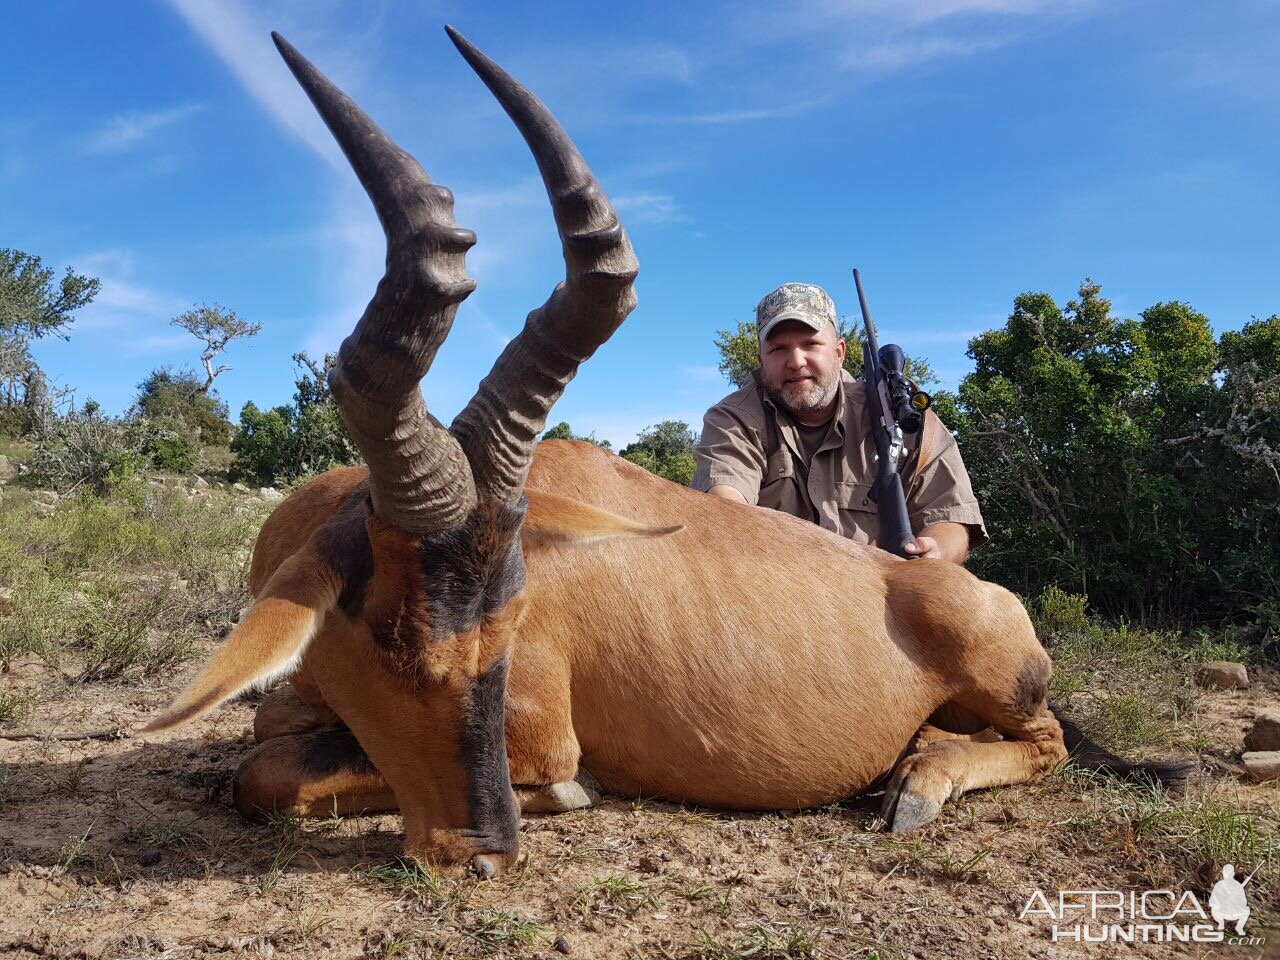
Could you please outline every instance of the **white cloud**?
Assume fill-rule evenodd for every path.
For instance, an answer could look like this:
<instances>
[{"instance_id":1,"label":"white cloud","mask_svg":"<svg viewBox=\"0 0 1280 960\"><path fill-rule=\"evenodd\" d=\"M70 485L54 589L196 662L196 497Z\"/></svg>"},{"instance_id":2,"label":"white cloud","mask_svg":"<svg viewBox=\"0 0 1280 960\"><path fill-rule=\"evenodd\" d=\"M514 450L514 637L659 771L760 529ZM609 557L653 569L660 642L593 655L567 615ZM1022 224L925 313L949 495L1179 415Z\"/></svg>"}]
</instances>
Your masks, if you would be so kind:
<instances>
[{"instance_id":1,"label":"white cloud","mask_svg":"<svg viewBox=\"0 0 1280 960\"><path fill-rule=\"evenodd\" d=\"M70 259L77 272L96 277L101 280L101 289L92 302L77 313L76 328L78 332L101 330L117 330L136 327L140 323L153 323L158 320L166 321L191 306L192 300L138 282L134 277L134 255L128 250L103 250Z\"/></svg>"},{"instance_id":2,"label":"white cloud","mask_svg":"<svg viewBox=\"0 0 1280 960\"><path fill-rule=\"evenodd\" d=\"M717 366L705 365L683 365L680 369L681 375L687 379L701 383L722 381L723 375Z\"/></svg>"},{"instance_id":3,"label":"white cloud","mask_svg":"<svg viewBox=\"0 0 1280 960\"><path fill-rule=\"evenodd\" d=\"M998 48L1009 42L1013 38L1001 39L993 38L974 40L942 37L894 40L874 45L868 49L847 51L841 58L841 65L849 68L869 70L893 70L902 69L943 58L968 56Z\"/></svg>"},{"instance_id":4,"label":"white cloud","mask_svg":"<svg viewBox=\"0 0 1280 960\"><path fill-rule=\"evenodd\" d=\"M133 148L163 129L178 123L203 109L202 104L186 104L175 107L150 111L137 111L114 116L105 121L102 126L86 137L83 145L86 152L93 153L121 152Z\"/></svg>"},{"instance_id":5,"label":"white cloud","mask_svg":"<svg viewBox=\"0 0 1280 960\"><path fill-rule=\"evenodd\" d=\"M158 353L167 353L179 350L192 351L196 343L188 334L162 335L158 334L144 337L130 343L127 348L127 352L134 355Z\"/></svg>"},{"instance_id":6,"label":"white cloud","mask_svg":"<svg viewBox=\"0 0 1280 960\"><path fill-rule=\"evenodd\" d=\"M304 94L282 62L270 38L268 27L255 18L253 8L237 0L167 0L173 8L204 41L273 119L335 168L344 169L346 165L341 153Z\"/></svg>"},{"instance_id":7,"label":"white cloud","mask_svg":"<svg viewBox=\"0 0 1280 960\"><path fill-rule=\"evenodd\" d=\"M721 126L765 120L788 118L804 114L825 105L830 102L830 97L819 97L768 107L740 108L691 114L636 117L637 120L700 126Z\"/></svg>"},{"instance_id":8,"label":"white cloud","mask_svg":"<svg viewBox=\"0 0 1280 960\"><path fill-rule=\"evenodd\" d=\"M616 196L613 200L613 206L627 221L641 223L660 223L687 222L689 218L681 212L672 195L652 193L637 193Z\"/></svg>"}]
</instances>

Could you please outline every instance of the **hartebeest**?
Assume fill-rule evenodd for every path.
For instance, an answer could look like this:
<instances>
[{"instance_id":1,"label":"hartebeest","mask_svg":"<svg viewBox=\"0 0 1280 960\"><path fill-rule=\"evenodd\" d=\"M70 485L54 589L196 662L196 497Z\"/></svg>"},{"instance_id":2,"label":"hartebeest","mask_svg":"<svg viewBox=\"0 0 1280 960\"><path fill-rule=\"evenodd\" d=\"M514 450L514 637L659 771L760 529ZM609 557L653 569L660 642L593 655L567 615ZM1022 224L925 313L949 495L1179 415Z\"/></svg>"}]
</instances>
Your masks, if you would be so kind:
<instances>
[{"instance_id":1,"label":"hartebeest","mask_svg":"<svg viewBox=\"0 0 1280 960\"><path fill-rule=\"evenodd\" d=\"M1015 596L945 561L903 561L779 513L736 505L677 486L585 443L535 441L564 385L632 310L637 263L619 219L577 150L541 102L451 29L451 38L521 130L544 178L563 245L567 276L504 351L474 397L447 430L426 411L418 386L473 285L462 262L475 237L454 223L451 195L282 38L275 42L368 190L387 235L387 272L329 376L332 392L369 467L332 470L295 492L265 522L254 551L250 584L257 601L191 685L145 731L159 731L193 719L251 685L288 675L292 680L258 709L258 746L236 775L236 803L244 813L276 807L302 814L400 808L409 854L494 875L516 857L519 812L570 808L589 801L574 776L588 770L606 791L741 809L801 808L849 797L890 772L884 814L894 830L909 830L938 816L942 803L972 788L1028 781L1067 756L1062 730L1045 702L1051 664ZM953 733L992 726L1004 739L916 737L930 717L965 718Z\"/></svg>"}]
</instances>

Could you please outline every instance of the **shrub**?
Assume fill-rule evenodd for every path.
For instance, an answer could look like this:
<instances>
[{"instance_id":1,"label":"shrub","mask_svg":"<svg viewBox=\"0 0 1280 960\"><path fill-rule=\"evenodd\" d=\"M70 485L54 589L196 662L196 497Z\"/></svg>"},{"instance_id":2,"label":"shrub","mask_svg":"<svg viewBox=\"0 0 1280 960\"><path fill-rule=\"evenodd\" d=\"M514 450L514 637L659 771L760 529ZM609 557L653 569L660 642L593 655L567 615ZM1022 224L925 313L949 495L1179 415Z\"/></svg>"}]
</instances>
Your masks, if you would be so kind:
<instances>
[{"instance_id":1,"label":"shrub","mask_svg":"<svg viewBox=\"0 0 1280 960\"><path fill-rule=\"evenodd\" d=\"M203 381L197 373L188 369L175 371L169 368L160 368L152 371L138 385L139 392L135 402L136 410L147 418L164 422L178 421L186 427L186 433L192 434L193 445L224 446L230 442L232 431L227 406L212 390L206 391Z\"/></svg>"},{"instance_id":2,"label":"shrub","mask_svg":"<svg viewBox=\"0 0 1280 960\"><path fill-rule=\"evenodd\" d=\"M80 664L77 679L90 680L162 672L185 659L197 639L229 624L246 599L244 587L249 561L248 544L270 506L256 500L216 496L206 502L188 503L182 491L124 483L104 498L83 494L65 501L52 516L38 519L23 496L8 497L0 507L0 581L12 588L8 615L0 618L0 666L24 656L36 656L56 665L70 658Z\"/></svg>"},{"instance_id":3,"label":"shrub","mask_svg":"<svg viewBox=\"0 0 1280 960\"><path fill-rule=\"evenodd\" d=\"M327 390L327 374L335 359L329 354L321 364L299 352L293 358L302 370L297 380L293 404L262 411L252 403L246 404L241 413L239 431L230 444L235 457L229 472L230 479L261 486L285 483L339 466L361 463L360 454L347 432L338 407Z\"/></svg>"},{"instance_id":4,"label":"shrub","mask_svg":"<svg viewBox=\"0 0 1280 960\"><path fill-rule=\"evenodd\" d=\"M133 477L147 462L145 421L106 417L95 404L88 403L80 410L50 419L43 426L27 462L32 479L64 491L85 488L100 494Z\"/></svg>"}]
</instances>

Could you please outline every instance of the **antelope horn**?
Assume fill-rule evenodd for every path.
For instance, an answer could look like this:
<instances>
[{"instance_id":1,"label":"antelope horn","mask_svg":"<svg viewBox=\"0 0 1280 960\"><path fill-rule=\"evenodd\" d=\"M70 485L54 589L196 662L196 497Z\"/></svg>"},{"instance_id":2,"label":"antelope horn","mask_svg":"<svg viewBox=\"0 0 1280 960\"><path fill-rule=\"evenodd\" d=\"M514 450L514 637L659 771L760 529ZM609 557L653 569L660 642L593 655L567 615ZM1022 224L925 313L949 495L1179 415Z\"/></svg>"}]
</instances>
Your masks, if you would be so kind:
<instances>
[{"instance_id":1,"label":"antelope horn","mask_svg":"<svg viewBox=\"0 0 1280 960\"><path fill-rule=\"evenodd\" d=\"M512 502L521 496L537 436L544 428L549 411L577 370L616 329L635 306L634 282L639 267L621 222L578 150L544 104L452 28L446 28L450 38L513 120L532 151L546 187L563 247L567 274L544 305L530 313L520 334L508 344L472 399L450 426L470 461L479 499Z\"/></svg>"},{"instance_id":2,"label":"antelope horn","mask_svg":"<svg viewBox=\"0 0 1280 960\"><path fill-rule=\"evenodd\" d=\"M456 440L427 410L418 386L452 326L458 304L475 288L475 281L465 276L464 253L476 242L473 232L460 228L453 219L453 196L447 188L433 184L417 161L401 149L352 101L277 33L271 34L278 50L339 144L372 201L386 234L386 271L355 330L341 345L338 362L329 374L329 384L350 433L369 466L372 507L381 518L412 533L429 533L460 524L476 503L470 468Z\"/></svg>"}]
</instances>

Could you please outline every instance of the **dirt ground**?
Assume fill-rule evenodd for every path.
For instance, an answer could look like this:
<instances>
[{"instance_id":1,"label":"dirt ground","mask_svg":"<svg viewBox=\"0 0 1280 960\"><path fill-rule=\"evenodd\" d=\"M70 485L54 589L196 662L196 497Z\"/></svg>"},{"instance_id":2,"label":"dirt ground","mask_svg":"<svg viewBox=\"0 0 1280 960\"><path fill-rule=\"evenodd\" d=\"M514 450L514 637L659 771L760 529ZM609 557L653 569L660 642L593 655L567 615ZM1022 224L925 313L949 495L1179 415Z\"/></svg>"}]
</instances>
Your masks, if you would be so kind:
<instances>
[{"instance_id":1,"label":"dirt ground","mask_svg":"<svg viewBox=\"0 0 1280 960\"><path fill-rule=\"evenodd\" d=\"M1051 940L1052 920L1019 914L1037 889L1053 901L1060 889L1193 890L1204 905L1218 870L1213 851L1270 851L1280 813L1280 788L1243 783L1238 762L1244 725L1259 709L1280 707L1280 674L1263 670L1250 690L1205 694L1197 721L1207 737L1200 754L1207 778L1178 799L1120 789L1065 771L1034 785L977 792L948 807L939 821L904 839L881 832L874 796L815 811L766 815L707 812L644 799L612 798L587 811L525 820L521 837L527 864L498 881L436 879L397 858L402 837L397 816L246 824L229 805L229 779L249 749L253 704L237 701L200 722L152 740L49 741L0 739L0 955L7 957L425 957L448 956L737 958L1017 958L1145 956L1280 957L1276 864L1264 864L1250 887L1252 945L1084 944ZM29 727L69 731L130 726L162 706L197 666L160 685L63 685L46 665L32 661L0 679L10 689L39 689L41 704Z\"/></svg>"}]
</instances>

